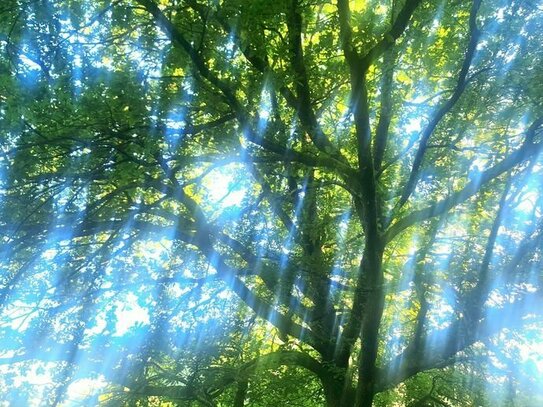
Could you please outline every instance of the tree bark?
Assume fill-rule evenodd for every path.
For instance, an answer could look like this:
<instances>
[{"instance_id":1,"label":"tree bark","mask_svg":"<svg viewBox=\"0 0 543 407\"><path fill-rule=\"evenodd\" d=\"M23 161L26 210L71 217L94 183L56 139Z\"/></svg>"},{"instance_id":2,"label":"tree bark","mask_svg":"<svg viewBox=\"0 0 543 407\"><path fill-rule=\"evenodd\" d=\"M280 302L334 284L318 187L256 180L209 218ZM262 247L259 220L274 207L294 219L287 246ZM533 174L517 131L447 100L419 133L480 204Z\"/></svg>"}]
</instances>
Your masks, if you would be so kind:
<instances>
[{"instance_id":1,"label":"tree bark","mask_svg":"<svg viewBox=\"0 0 543 407\"><path fill-rule=\"evenodd\" d=\"M235 396L234 401L233 407L243 407L245 403L245 399L248 387L248 382L247 380L243 380L238 383L238 384Z\"/></svg>"},{"instance_id":2,"label":"tree bark","mask_svg":"<svg viewBox=\"0 0 543 407\"><path fill-rule=\"evenodd\" d=\"M384 297L382 263L382 249L377 237L374 235L372 239L367 239L362 270L364 277L364 283L362 287L366 292L364 303L364 315L361 333L361 352L359 360L358 375L358 380L355 405L358 407L371 407L375 393L375 387L377 380L377 370L376 363L379 345L379 330L384 308Z\"/></svg>"}]
</instances>

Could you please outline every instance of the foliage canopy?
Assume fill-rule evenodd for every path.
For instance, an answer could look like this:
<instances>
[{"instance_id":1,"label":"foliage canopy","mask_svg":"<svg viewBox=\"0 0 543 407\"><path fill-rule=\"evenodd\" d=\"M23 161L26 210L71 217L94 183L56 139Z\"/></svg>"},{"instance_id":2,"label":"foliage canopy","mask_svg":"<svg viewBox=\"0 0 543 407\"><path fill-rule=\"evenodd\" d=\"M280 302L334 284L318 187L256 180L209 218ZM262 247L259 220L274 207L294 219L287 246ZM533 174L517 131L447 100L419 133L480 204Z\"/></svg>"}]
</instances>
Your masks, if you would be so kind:
<instances>
[{"instance_id":1,"label":"foliage canopy","mask_svg":"<svg viewBox=\"0 0 543 407\"><path fill-rule=\"evenodd\" d=\"M543 2L536 0L336 0L4 0L0 6L0 272L0 386L6 405L276 406L400 406L542 405L543 399L542 308L543 267Z\"/></svg>"}]
</instances>

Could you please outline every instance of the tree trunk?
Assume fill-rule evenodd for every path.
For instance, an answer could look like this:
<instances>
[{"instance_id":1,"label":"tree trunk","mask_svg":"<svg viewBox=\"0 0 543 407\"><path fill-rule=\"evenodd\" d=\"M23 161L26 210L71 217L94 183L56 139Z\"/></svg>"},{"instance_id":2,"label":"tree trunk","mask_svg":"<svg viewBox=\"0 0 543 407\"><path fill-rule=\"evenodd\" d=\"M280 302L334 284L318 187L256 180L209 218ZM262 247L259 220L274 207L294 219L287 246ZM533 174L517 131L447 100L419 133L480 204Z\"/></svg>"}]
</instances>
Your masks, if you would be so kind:
<instances>
[{"instance_id":1,"label":"tree trunk","mask_svg":"<svg viewBox=\"0 0 543 407\"><path fill-rule=\"evenodd\" d=\"M366 239L366 247L364 251L364 258L362 270L364 278L364 283L361 288L366 291L363 306L364 317L362 322L361 337L361 347L358 370L358 379L355 407L371 407L375 393L375 386L377 379L377 370L376 363L379 347L379 330L384 308L384 295L382 265L382 248L376 235L372 238Z\"/></svg>"},{"instance_id":2,"label":"tree trunk","mask_svg":"<svg viewBox=\"0 0 543 407\"><path fill-rule=\"evenodd\" d=\"M233 406L236 407L243 407L245 404L245 399L248 387L248 382L247 380L243 380L238 383Z\"/></svg>"},{"instance_id":3,"label":"tree trunk","mask_svg":"<svg viewBox=\"0 0 543 407\"><path fill-rule=\"evenodd\" d=\"M355 404L355 392L350 383L346 383L345 380L340 380L331 378L327 380L322 380L325 398L327 407L340 407L338 406L353 407Z\"/></svg>"}]
</instances>

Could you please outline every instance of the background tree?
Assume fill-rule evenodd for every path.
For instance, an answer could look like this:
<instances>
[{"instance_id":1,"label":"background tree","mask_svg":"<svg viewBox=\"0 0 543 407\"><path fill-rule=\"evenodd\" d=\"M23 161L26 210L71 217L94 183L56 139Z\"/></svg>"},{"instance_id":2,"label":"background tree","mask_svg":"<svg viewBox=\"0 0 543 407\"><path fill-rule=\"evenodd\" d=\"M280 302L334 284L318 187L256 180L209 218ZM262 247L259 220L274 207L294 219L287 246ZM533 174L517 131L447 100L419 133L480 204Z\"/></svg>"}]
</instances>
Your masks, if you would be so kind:
<instances>
[{"instance_id":1,"label":"background tree","mask_svg":"<svg viewBox=\"0 0 543 407\"><path fill-rule=\"evenodd\" d=\"M0 159L0 326L3 394L9 404L61 405L85 388L87 405L276 405L278 400L298 406L445 405L539 405L541 401L541 331L543 208L542 126L543 4L537 1L320 1L69 0L9 0L0 5L2 152ZM486 387L500 390L493 397Z\"/></svg>"}]
</instances>

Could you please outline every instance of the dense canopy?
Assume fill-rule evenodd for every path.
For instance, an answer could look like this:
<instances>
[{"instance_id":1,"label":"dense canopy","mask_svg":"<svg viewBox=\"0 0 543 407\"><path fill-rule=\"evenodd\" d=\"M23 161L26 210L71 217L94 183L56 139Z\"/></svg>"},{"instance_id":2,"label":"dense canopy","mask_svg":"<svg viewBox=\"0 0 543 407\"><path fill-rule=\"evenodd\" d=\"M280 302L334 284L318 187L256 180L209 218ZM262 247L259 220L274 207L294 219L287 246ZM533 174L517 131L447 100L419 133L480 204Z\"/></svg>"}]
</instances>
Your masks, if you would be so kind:
<instances>
[{"instance_id":1,"label":"dense canopy","mask_svg":"<svg viewBox=\"0 0 543 407\"><path fill-rule=\"evenodd\" d=\"M2 406L390 406L543 406L543 34L543 1L530 0L2 0L0 7L0 400Z\"/></svg>"}]
</instances>

